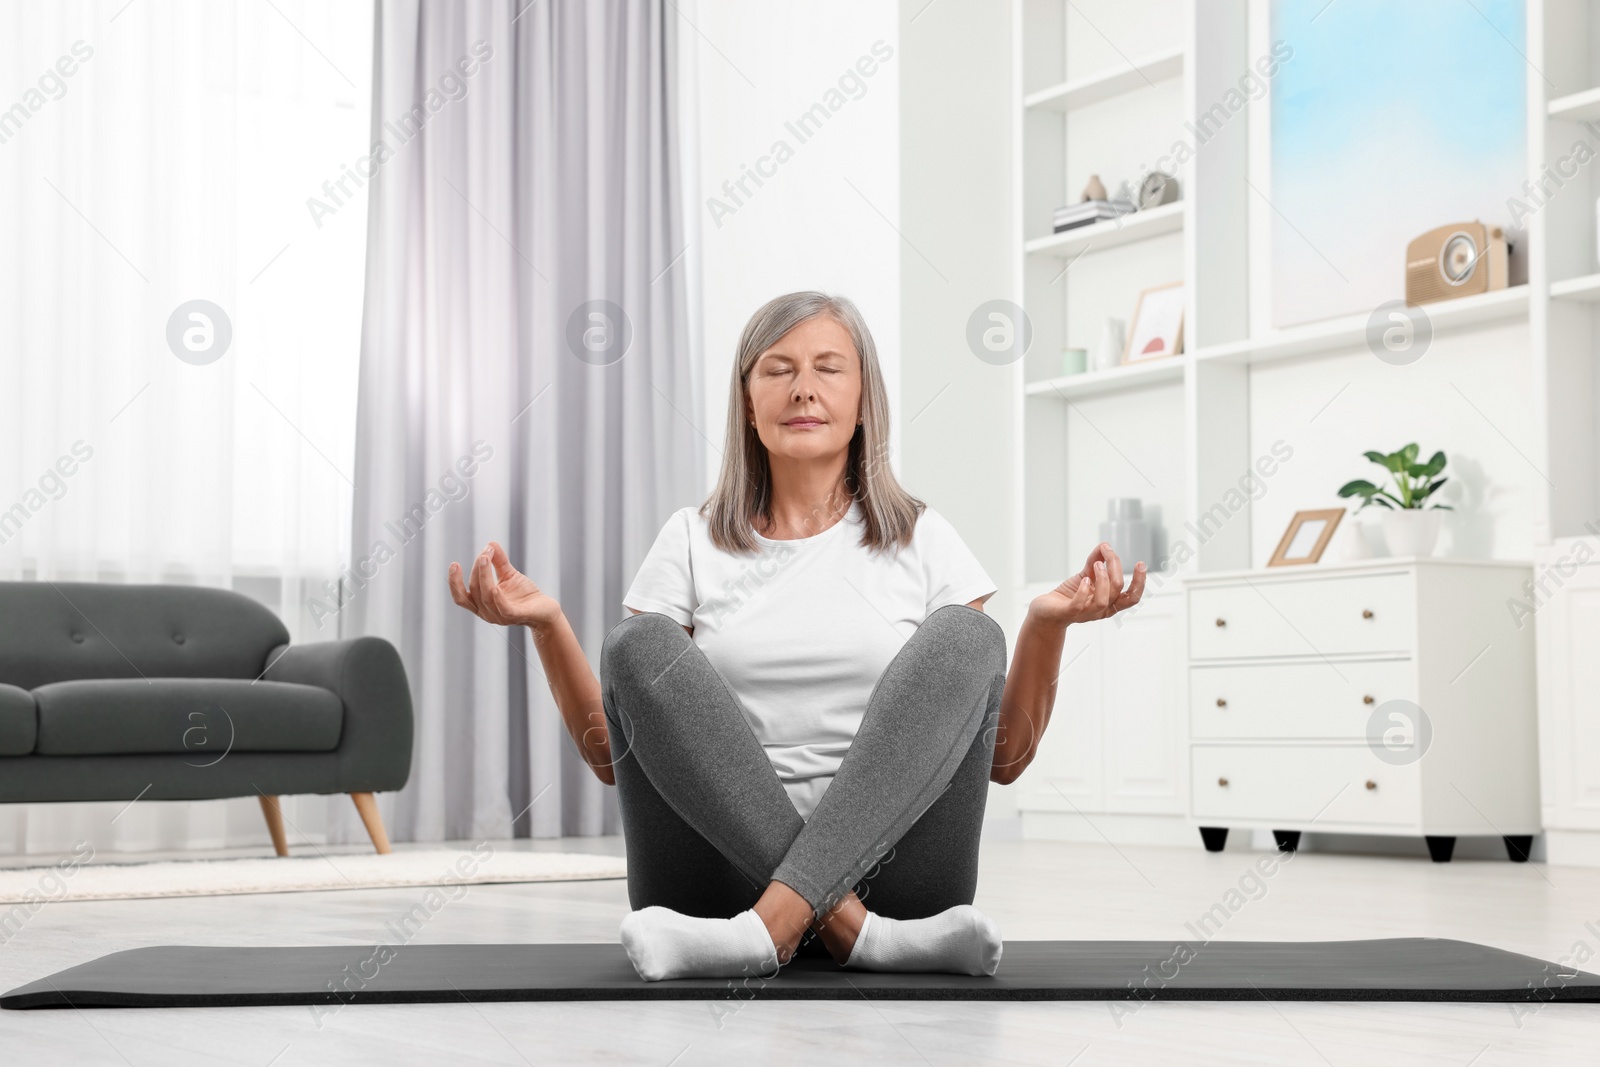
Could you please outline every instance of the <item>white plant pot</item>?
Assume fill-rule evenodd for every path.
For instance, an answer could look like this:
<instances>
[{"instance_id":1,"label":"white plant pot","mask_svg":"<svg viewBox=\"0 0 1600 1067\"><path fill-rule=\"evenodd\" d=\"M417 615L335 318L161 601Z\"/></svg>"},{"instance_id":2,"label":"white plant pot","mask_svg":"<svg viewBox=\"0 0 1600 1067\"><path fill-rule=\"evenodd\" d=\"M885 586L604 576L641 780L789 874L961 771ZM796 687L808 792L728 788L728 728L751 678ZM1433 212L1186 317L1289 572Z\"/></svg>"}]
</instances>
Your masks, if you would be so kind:
<instances>
[{"instance_id":1,"label":"white plant pot","mask_svg":"<svg viewBox=\"0 0 1600 1067\"><path fill-rule=\"evenodd\" d=\"M1432 555L1440 528L1441 511L1434 509L1397 509L1383 512L1382 527L1386 544L1391 555L1398 557L1418 556L1423 557Z\"/></svg>"}]
</instances>

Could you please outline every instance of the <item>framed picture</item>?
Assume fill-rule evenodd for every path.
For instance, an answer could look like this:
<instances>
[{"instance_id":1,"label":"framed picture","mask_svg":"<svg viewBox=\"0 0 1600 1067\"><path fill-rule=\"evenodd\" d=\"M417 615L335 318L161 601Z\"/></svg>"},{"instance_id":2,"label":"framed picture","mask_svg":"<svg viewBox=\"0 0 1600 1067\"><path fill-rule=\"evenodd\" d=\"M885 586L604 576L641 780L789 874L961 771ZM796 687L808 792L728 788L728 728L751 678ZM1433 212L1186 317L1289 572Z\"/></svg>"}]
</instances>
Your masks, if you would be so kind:
<instances>
[{"instance_id":1,"label":"framed picture","mask_svg":"<svg viewBox=\"0 0 1600 1067\"><path fill-rule=\"evenodd\" d=\"M1295 513L1267 566L1276 566L1314 564L1319 561L1345 512L1341 507L1332 509L1303 511Z\"/></svg>"},{"instance_id":2,"label":"framed picture","mask_svg":"<svg viewBox=\"0 0 1600 1067\"><path fill-rule=\"evenodd\" d=\"M1182 281L1143 290L1137 302L1122 361L1126 364L1172 356L1182 352L1183 342L1184 289Z\"/></svg>"}]
</instances>

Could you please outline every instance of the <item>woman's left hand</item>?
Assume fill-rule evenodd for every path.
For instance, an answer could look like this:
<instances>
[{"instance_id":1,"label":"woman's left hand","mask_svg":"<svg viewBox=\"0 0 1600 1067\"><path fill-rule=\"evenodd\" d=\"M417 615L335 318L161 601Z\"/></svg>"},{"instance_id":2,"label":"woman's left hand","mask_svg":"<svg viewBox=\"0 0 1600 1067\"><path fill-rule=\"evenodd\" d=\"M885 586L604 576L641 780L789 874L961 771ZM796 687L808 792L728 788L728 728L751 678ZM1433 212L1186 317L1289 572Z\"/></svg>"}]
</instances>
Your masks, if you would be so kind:
<instances>
[{"instance_id":1,"label":"woman's left hand","mask_svg":"<svg viewBox=\"0 0 1600 1067\"><path fill-rule=\"evenodd\" d=\"M1108 618L1137 604L1145 587L1146 567L1143 561L1136 563L1131 580L1123 589L1124 574L1121 561L1108 543L1100 543L1090 554L1083 569L1052 590L1037 597L1030 603L1030 615L1049 623L1065 625Z\"/></svg>"}]
</instances>

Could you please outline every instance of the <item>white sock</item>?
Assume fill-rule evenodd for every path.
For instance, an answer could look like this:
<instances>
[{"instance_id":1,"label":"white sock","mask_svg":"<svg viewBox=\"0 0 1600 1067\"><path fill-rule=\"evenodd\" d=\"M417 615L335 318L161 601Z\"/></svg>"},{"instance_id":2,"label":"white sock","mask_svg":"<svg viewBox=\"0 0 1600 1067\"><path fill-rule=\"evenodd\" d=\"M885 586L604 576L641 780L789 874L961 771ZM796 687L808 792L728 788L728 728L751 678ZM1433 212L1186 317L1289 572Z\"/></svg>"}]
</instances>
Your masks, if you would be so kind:
<instances>
[{"instance_id":1,"label":"white sock","mask_svg":"<svg viewBox=\"0 0 1600 1067\"><path fill-rule=\"evenodd\" d=\"M913 920L896 920L868 912L845 967L873 971L958 973L976 976L994 974L1000 961L1003 944L997 924L970 905L958 905L928 918Z\"/></svg>"},{"instance_id":2,"label":"white sock","mask_svg":"<svg viewBox=\"0 0 1600 1067\"><path fill-rule=\"evenodd\" d=\"M623 946L636 970L645 981L698 977L774 976L778 967L776 948L761 918L751 909L729 919L695 918L657 905L629 913L621 923L620 933Z\"/></svg>"}]
</instances>

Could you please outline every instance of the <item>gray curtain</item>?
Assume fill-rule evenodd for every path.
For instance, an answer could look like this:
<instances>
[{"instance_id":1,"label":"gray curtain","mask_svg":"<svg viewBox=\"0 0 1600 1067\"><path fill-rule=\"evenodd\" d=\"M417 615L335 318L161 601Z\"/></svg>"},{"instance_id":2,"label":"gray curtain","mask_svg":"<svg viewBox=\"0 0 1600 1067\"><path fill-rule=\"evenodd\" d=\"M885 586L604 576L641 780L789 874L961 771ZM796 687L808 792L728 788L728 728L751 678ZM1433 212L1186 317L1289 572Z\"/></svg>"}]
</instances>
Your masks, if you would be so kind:
<instances>
[{"instance_id":1,"label":"gray curtain","mask_svg":"<svg viewBox=\"0 0 1600 1067\"><path fill-rule=\"evenodd\" d=\"M677 111L677 24L661 0L384 0L377 7L372 158L355 164L357 179L370 173L369 233L359 395L352 564L338 591L341 634L385 636L400 648L413 688L418 722L411 780L403 791L379 800L391 834L400 841L619 833L614 800L580 761L563 728L528 633L489 626L453 605L446 583L449 562L468 563L491 538L505 544L513 561L560 602L593 666L637 566L669 513L700 498L703 465L700 392L689 346ZM361 840L360 825L335 805L334 840Z\"/></svg>"}]
</instances>

